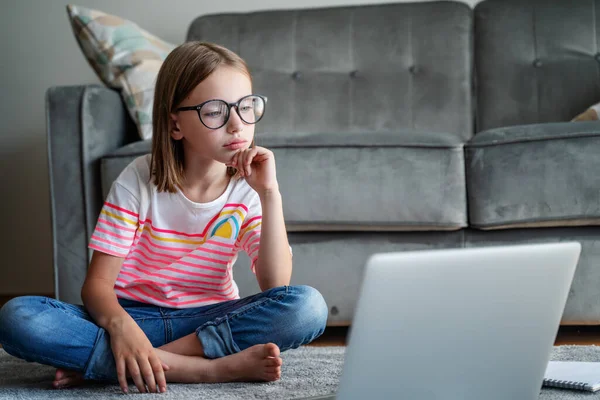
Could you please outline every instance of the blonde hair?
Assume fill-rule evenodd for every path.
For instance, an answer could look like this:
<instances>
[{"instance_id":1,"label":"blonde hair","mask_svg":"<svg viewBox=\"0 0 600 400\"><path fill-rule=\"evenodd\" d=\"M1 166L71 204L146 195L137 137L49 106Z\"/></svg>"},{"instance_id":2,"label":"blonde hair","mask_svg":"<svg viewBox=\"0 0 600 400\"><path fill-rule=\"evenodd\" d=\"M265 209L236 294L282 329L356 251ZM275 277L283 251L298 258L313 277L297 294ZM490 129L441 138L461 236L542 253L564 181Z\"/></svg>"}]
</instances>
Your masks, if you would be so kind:
<instances>
[{"instance_id":1,"label":"blonde hair","mask_svg":"<svg viewBox=\"0 0 600 400\"><path fill-rule=\"evenodd\" d=\"M177 186L181 187L184 179L184 159L183 144L181 140L176 140L171 137L171 114L194 88L220 66L224 65L238 69L252 79L249 69L245 61L238 55L224 47L212 43L193 41L184 43L173 50L166 58L159 71L155 88L152 121L153 131L152 142L151 169L154 183L159 191L176 192ZM229 167L227 171L230 176L236 175L236 170Z\"/></svg>"}]
</instances>

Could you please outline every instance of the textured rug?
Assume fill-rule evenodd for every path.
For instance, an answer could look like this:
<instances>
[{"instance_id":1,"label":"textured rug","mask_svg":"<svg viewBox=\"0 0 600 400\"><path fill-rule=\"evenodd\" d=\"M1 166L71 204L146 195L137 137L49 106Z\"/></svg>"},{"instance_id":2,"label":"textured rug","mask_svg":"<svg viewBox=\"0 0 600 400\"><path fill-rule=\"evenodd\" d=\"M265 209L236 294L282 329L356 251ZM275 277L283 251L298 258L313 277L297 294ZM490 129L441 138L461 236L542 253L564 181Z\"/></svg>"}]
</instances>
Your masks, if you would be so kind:
<instances>
[{"instance_id":1,"label":"textured rug","mask_svg":"<svg viewBox=\"0 0 600 400\"><path fill-rule=\"evenodd\" d=\"M269 399L294 399L331 393L336 391L343 363L345 347L304 347L282 353L283 363L281 380L270 383L191 384L169 384L169 391L164 394L139 394L132 384L129 390L132 395L149 399L154 398L166 400L179 399L215 399L226 400ZM0 349L0 400L11 399L68 399L81 398L92 399L123 398L118 385L87 384L81 387L68 389L56 390L50 386L54 372L53 368L37 364L25 362L10 356ZM600 346L561 346L554 349L552 360L600 361ZM568 390L543 388L539 400L600 399L600 393L593 394Z\"/></svg>"},{"instance_id":2,"label":"textured rug","mask_svg":"<svg viewBox=\"0 0 600 400\"><path fill-rule=\"evenodd\" d=\"M279 381L267 383L190 384L168 384L168 391L163 394L140 394L132 383L129 387L129 394L144 399L172 400L177 399L211 399L228 400L271 399L294 399L331 393L336 390L342 367L345 347L302 347L297 349L283 352L281 356L283 360L282 377ZM4 350L0 349L0 400L15 399L31 400L44 399L108 399L112 398L124 399L118 385L86 384L80 387L55 390L51 385L54 375L55 369L44 365L26 362L8 355Z\"/></svg>"}]
</instances>

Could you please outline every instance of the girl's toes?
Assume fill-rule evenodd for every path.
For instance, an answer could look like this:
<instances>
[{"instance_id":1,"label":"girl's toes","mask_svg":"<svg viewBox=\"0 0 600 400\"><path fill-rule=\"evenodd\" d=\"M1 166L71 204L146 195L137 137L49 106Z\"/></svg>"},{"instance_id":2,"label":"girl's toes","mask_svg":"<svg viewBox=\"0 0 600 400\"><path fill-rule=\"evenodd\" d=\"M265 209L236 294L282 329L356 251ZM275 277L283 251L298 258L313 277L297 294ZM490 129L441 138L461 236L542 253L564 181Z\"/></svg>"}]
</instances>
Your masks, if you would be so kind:
<instances>
[{"instance_id":1,"label":"girl's toes","mask_svg":"<svg viewBox=\"0 0 600 400\"><path fill-rule=\"evenodd\" d=\"M280 361L281 359L274 358L272 359L267 359L265 362L265 366L270 367L276 367L281 366L282 362Z\"/></svg>"}]
</instances>

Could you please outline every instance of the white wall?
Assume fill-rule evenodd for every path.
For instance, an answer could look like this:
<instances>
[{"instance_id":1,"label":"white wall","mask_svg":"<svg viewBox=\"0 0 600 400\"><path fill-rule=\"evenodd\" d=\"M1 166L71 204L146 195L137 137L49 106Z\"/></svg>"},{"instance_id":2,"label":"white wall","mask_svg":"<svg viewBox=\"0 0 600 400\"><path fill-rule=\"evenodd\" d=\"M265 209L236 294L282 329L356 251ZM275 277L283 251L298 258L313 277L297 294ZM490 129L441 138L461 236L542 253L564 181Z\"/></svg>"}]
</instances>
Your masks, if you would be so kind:
<instances>
[{"instance_id":1,"label":"white wall","mask_svg":"<svg viewBox=\"0 0 600 400\"><path fill-rule=\"evenodd\" d=\"M82 55L73 35L66 13L66 2L55 0L0 0L0 116L0 186L2 190L0 248L2 256L0 263L0 294L52 294L53 286L49 192L46 146L44 99L47 88L57 85L74 85L100 82ZM92 8L132 20L145 29L174 44L183 42L190 22L197 16L210 13L295 8L301 3L306 7L367 4L397 2L389 0L307 0L294 2L283 0L231 0L227 1L199 0L74 0L77 5ZM481 0L464 0L472 6Z\"/></svg>"}]
</instances>

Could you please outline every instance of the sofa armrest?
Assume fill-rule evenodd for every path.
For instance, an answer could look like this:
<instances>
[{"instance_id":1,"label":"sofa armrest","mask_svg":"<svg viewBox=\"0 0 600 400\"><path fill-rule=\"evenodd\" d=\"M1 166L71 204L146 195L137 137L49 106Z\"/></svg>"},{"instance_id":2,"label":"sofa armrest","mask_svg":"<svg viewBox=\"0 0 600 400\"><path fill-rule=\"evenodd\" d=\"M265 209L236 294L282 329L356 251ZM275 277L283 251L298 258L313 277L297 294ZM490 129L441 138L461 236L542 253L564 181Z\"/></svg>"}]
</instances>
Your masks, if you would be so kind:
<instances>
[{"instance_id":1,"label":"sofa armrest","mask_svg":"<svg viewBox=\"0 0 600 400\"><path fill-rule=\"evenodd\" d=\"M128 113L118 92L108 88L94 85L66 86L49 88L46 94L47 137L52 225L53 263L55 282L55 296L60 300L81 305L80 291L85 277L90 256L87 246L103 202L101 191L100 160L103 156L139 138L134 124Z\"/></svg>"}]
</instances>

